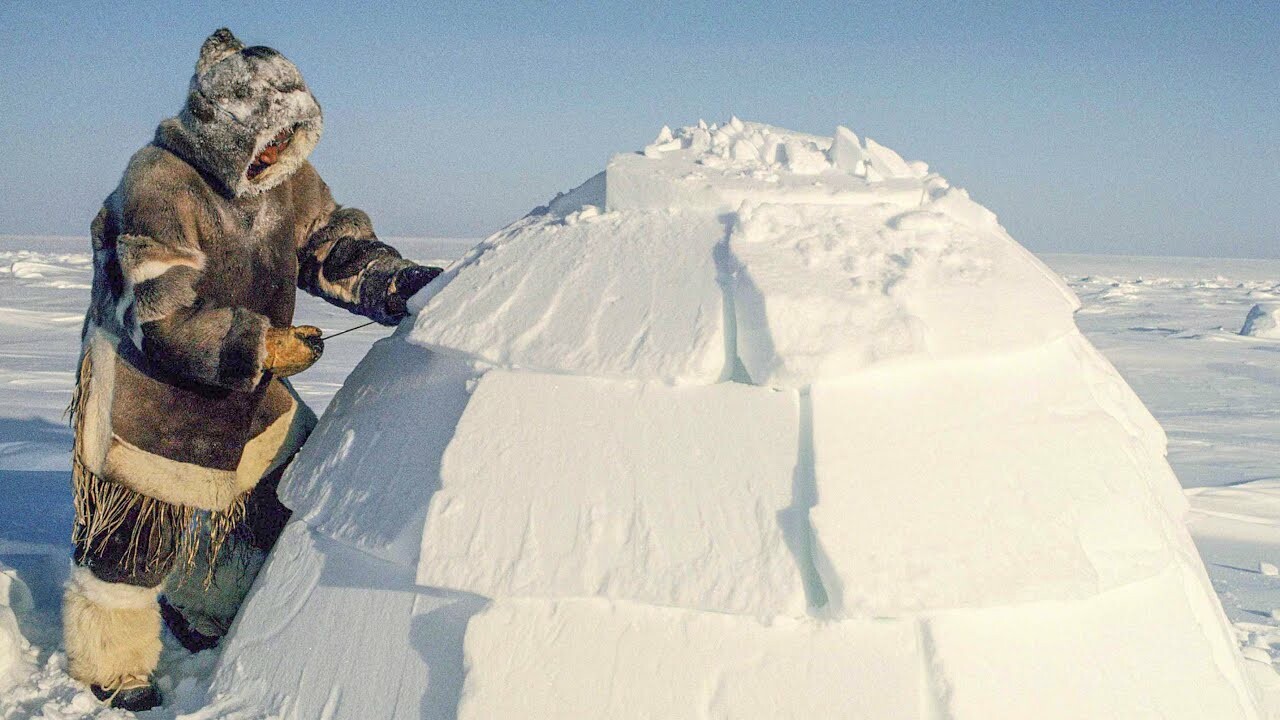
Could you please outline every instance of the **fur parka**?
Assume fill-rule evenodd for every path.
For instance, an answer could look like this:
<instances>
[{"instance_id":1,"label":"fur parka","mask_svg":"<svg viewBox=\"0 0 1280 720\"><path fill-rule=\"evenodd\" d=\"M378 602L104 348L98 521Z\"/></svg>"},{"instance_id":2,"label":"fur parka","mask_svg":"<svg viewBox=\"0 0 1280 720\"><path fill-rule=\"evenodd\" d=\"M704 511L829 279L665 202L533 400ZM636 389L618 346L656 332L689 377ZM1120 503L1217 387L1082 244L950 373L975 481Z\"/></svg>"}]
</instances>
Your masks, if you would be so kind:
<instances>
[{"instance_id":1,"label":"fur parka","mask_svg":"<svg viewBox=\"0 0 1280 720\"><path fill-rule=\"evenodd\" d=\"M76 474L79 545L121 521L104 507L123 501L105 496L122 487L143 498L186 509L225 512L293 455L315 421L286 381L264 370L264 335L268 328L292 325L296 287L388 325L400 319L387 303L399 272L414 265L376 239L368 216L360 210L339 207L307 158L322 134L322 112L295 65L268 47L245 47L228 31L222 29L204 42L181 114L160 123L153 142L139 150L93 222L94 277L91 304L85 320L77 406ZM275 164L251 179L250 164L281 130L292 130L292 140ZM154 579L120 580L144 585Z\"/></svg>"}]
</instances>

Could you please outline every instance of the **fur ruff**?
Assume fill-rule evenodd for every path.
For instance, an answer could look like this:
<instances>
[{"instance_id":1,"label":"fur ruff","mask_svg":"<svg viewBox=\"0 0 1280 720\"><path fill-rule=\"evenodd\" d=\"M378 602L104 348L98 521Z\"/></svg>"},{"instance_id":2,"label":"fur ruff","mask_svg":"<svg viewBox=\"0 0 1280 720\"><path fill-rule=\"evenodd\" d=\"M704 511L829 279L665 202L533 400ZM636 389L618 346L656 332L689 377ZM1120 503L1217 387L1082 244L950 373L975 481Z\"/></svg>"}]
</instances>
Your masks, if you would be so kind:
<instances>
[{"instance_id":1,"label":"fur ruff","mask_svg":"<svg viewBox=\"0 0 1280 720\"><path fill-rule=\"evenodd\" d=\"M132 678L147 678L157 665L161 648L160 633L160 618L157 600L159 588L141 588L101 581L94 577L88 568L74 568L65 590L63 609L64 636L69 674L81 682L113 688Z\"/></svg>"}]
</instances>

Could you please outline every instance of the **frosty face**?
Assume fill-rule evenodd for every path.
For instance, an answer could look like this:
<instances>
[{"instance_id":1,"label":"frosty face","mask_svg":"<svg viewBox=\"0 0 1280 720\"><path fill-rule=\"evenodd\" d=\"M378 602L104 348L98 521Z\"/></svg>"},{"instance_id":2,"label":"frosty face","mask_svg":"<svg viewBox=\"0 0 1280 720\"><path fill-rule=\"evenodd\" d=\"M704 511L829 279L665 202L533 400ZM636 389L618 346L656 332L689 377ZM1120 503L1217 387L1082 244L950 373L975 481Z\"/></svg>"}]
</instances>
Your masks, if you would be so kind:
<instances>
[{"instance_id":1,"label":"frosty face","mask_svg":"<svg viewBox=\"0 0 1280 720\"><path fill-rule=\"evenodd\" d=\"M246 47L224 28L204 41L189 88L187 103L180 118L192 160L217 177L233 196L259 193L278 185L303 163L319 139L322 127L322 113L297 67L276 50L263 46Z\"/></svg>"}]
</instances>

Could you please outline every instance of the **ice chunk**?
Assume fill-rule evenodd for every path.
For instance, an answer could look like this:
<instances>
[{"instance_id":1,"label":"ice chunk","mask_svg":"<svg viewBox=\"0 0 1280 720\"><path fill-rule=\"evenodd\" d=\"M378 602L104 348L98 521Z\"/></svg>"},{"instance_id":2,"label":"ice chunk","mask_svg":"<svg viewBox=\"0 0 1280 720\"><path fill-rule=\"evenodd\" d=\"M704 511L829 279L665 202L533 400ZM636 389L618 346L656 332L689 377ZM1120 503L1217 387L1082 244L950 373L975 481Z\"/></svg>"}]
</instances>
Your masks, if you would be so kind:
<instances>
[{"instance_id":1,"label":"ice chunk","mask_svg":"<svg viewBox=\"0 0 1280 720\"><path fill-rule=\"evenodd\" d=\"M730 251L739 266L734 285L738 353L754 383L799 388L820 379L849 375L879 361L916 355L940 357L986 354L1036 346L1073 331L1074 296L1035 259L1002 234L977 230L927 206L908 210L887 202L867 207L788 204L745 205L731 234Z\"/></svg>"},{"instance_id":2,"label":"ice chunk","mask_svg":"<svg viewBox=\"0 0 1280 720\"><path fill-rule=\"evenodd\" d=\"M922 711L923 667L913 622L873 621L826 623L779 621L766 626L750 618L593 600L498 601L474 619L466 635L465 654L468 671L458 717L464 720L519 718L610 718L616 720L647 718L826 719L905 720L930 717Z\"/></svg>"},{"instance_id":3,"label":"ice chunk","mask_svg":"<svg viewBox=\"0 0 1280 720\"><path fill-rule=\"evenodd\" d=\"M1101 407L1096 399L1114 379L1096 363L1083 337L1072 336L1042 348L978 361L889 368L847 381L819 382L812 391L815 468L818 503L811 511L819 566L834 614L895 614L912 611L1084 597L1157 574L1190 545L1179 516L1171 517L1161 495L1178 484L1165 462L1147 446L1163 442Z\"/></svg>"},{"instance_id":4,"label":"ice chunk","mask_svg":"<svg viewBox=\"0 0 1280 720\"><path fill-rule=\"evenodd\" d=\"M1082 718L1161 718L1167 720L1202 720L1206 718L1258 718L1242 678L1237 654L1212 595L1204 592L1191 572L1173 568L1157 577L1079 602L1050 602L941 615L930 622L930 636L943 686L949 688L946 717L956 720L987 720L991 718L1025 718L1075 720Z\"/></svg>"},{"instance_id":5,"label":"ice chunk","mask_svg":"<svg viewBox=\"0 0 1280 720\"><path fill-rule=\"evenodd\" d=\"M1240 335L1274 339L1280 339L1280 304L1266 303L1252 306L1240 331Z\"/></svg>"},{"instance_id":6,"label":"ice chunk","mask_svg":"<svg viewBox=\"0 0 1280 720\"><path fill-rule=\"evenodd\" d=\"M865 168L863 164L863 152L856 135L850 130L842 126L837 126L831 147L828 153L829 160L832 165L851 174L865 175Z\"/></svg>"},{"instance_id":7,"label":"ice chunk","mask_svg":"<svg viewBox=\"0 0 1280 720\"><path fill-rule=\"evenodd\" d=\"M868 137L866 141L866 153L869 164L886 177L922 177L924 174L918 174L894 151L880 144Z\"/></svg>"},{"instance_id":8,"label":"ice chunk","mask_svg":"<svg viewBox=\"0 0 1280 720\"><path fill-rule=\"evenodd\" d=\"M651 145L642 153L614 155L606 170L606 207L610 210L656 210L678 208L727 213L736 211L743 201L783 203L816 203L864 206L887 202L909 207L919 206L923 192L920 172L869 185L862 171L833 164L835 158L863 152L852 135L834 140L759 124L732 121L722 127L693 127L677 130L669 143Z\"/></svg>"},{"instance_id":9,"label":"ice chunk","mask_svg":"<svg viewBox=\"0 0 1280 720\"><path fill-rule=\"evenodd\" d=\"M378 342L353 371L284 477L280 491L282 501L321 533L388 560L410 567L416 562L422 523L431 494L440 486L439 471L441 457L469 398L468 383L480 373L467 359L437 354L394 337Z\"/></svg>"},{"instance_id":10,"label":"ice chunk","mask_svg":"<svg viewBox=\"0 0 1280 720\"><path fill-rule=\"evenodd\" d=\"M666 605L766 616L805 613L804 580L788 543L796 542L779 516L791 506L797 451L797 395L730 383L689 389L594 379L493 371L481 379L444 457L444 486L433 499L423 538L418 578L420 584L468 591L489 597L597 595Z\"/></svg>"},{"instance_id":11,"label":"ice chunk","mask_svg":"<svg viewBox=\"0 0 1280 720\"><path fill-rule=\"evenodd\" d=\"M590 217L580 214L571 225L547 216L530 217L481 244L436 283L432 294L418 301L419 312L409 341L468 355L502 366L581 375L659 380L676 384L706 384L718 381L726 371L723 300L714 253L725 237L724 224L714 216L654 212L627 216L610 213Z\"/></svg>"}]
</instances>

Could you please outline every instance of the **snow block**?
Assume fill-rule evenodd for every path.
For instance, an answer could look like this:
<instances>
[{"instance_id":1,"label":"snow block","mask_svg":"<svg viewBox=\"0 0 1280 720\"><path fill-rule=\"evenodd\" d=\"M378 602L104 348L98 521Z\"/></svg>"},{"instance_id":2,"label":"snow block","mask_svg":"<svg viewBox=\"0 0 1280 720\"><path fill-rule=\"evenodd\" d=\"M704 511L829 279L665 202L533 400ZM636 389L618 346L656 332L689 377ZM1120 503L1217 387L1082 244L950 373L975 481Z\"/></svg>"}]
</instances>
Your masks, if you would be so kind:
<instances>
[{"instance_id":1,"label":"snow block","mask_svg":"<svg viewBox=\"0 0 1280 720\"><path fill-rule=\"evenodd\" d=\"M550 214L527 218L481 244L432 286L433 294L417 301L421 307L409 339L416 344L463 353L503 367L581 375L659 380L674 384L711 384L725 375L726 356L723 296L719 283L714 249L725 240L725 226L717 217L664 212L635 215L599 214L598 208L589 206L561 220Z\"/></svg>"},{"instance_id":2,"label":"snow block","mask_svg":"<svg viewBox=\"0 0 1280 720\"><path fill-rule=\"evenodd\" d=\"M443 488L433 497L422 540L418 580L421 585L463 590L492 598L597 596L766 617L805 613L804 581L790 546L801 538L782 520L792 505L798 435L796 394L733 384L687 388L595 379L492 371L480 380L443 459Z\"/></svg>"},{"instance_id":3,"label":"snow block","mask_svg":"<svg viewBox=\"0 0 1280 720\"><path fill-rule=\"evenodd\" d=\"M730 251L739 266L734 285L738 353L754 383L799 388L821 379L847 376L882 360L921 355L935 358L996 353L1036 346L1073 332L1074 297L1057 282L1048 281L1048 270L1004 235L958 222L947 213L883 203L863 207L787 204L744 205L730 238Z\"/></svg>"},{"instance_id":4,"label":"snow block","mask_svg":"<svg viewBox=\"0 0 1280 720\"><path fill-rule=\"evenodd\" d=\"M1203 720L1207 718L1258 718L1251 696L1242 679L1241 661L1213 595L1187 591L1200 585L1187 569L1171 568L1159 576L1079 602L1049 602L947 614L929 621L929 634L941 682L948 688L946 717L956 720L988 720L992 718L1035 718L1042 720L1093 718L1160 718L1164 720Z\"/></svg>"},{"instance_id":5,"label":"snow block","mask_svg":"<svg viewBox=\"0 0 1280 720\"><path fill-rule=\"evenodd\" d=\"M406 343L398 336L378 342L355 368L280 483L280 499L318 532L393 562L412 567L416 561L427 505L440 484L440 459L469 398L468 384L482 372L469 360L437 353Z\"/></svg>"},{"instance_id":6,"label":"snow block","mask_svg":"<svg viewBox=\"0 0 1280 720\"><path fill-rule=\"evenodd\" d=\"M584 599L555 601L500 600L473 619L465 640L467 673L459 715L460 720L518 718L652 718L827 719L906 720L928 717L921 712L922 667L914 623L870 620L827 624L804 621L780 621L767 625L743 617Z\"/></svg>"},{"instance_id":7,"label":"snow block","mask_svg":"<svg viewBox=\"0 0 1280 720\"><path fill-rule=\"evenodd\" d=\"M1162 447L1163 435L1153 437L1121 415L1110 412L1096 399L1115 378L1096 363L1086 340L1076 334L1042 348L979 361L887 368L845 382L821 382L812 389L814 453L818 505L811 510L819 567L835 614L892 615L917 611L1085 597L1162 572L1189 543L1180 513L1172 514L1166 497L1177 481L1152 446Z\"/></svg>"},{"instance_id":8,"label":"snow block","mask_svg":"<svg viewBox=\"0 0 1280 720\"><path fill-rule=\"evenodd\" d=\"M239 717L326 718L330 720L364 720L368 718L422 718L426 720L454 719L463 681L462 638L470 618L484 606L484 600L463 595L429 591L414 586L412 569L385 562L313 533L303 522L290 522L256 582L225 645L210 692L216 699L207 717Z\"/></svg>"}]
</instances>

